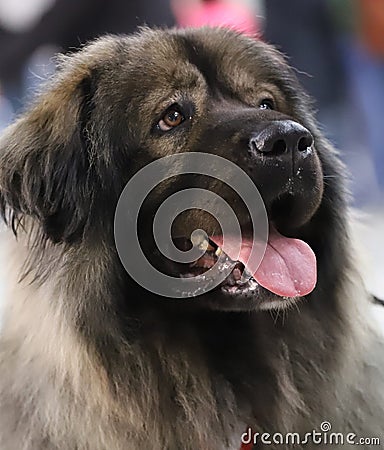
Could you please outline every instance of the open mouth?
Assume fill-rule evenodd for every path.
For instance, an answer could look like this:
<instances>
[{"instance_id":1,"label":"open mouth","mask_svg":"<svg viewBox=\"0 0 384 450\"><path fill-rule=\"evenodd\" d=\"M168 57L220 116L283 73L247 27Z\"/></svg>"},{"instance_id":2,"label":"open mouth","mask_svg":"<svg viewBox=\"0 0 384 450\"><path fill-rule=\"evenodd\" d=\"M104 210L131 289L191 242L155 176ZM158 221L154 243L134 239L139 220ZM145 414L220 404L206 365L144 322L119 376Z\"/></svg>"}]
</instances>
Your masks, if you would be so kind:
<instances>
[{"instance_id":1,"label":"open mouth","mask_svg":"<svg viewBox=\"0 0 384 450\"><path fill-rule=\"evenodd\" d=\"M209 239L205 253L199 259L188 265L185 269L185 271L180 273L180 277L185 278L189 278L199 276L204 274L216 264L223 267L234 266L227 278L217 287L226 293L236 295L248 293L255 290L259 285L249 272L247 272L244 264L240 261L234 261L211 239Z\"/></svg>"},{"instance_id":2,"label":"open mouth","mask_svg":"<svg viewBox=\"0 0 384 450\"><path fill-rule=\"evenodd\" d=\"M185 278L194 277L204 274L216 264L224 268L231 264L233 268L229 275L217 288L225 293L234 296L256 294L258 290L264 289L280 297L287 298L301 297L311 293L316 284L317 276L316 258L311 248L302 240L283 236L271 225L269 235L264 255L260 264L256 266L252 260L252 254L251 250L254 243L252 238L242 238L240 253L237 249L238 245L231 242L231 237L227 238L224 246L222 236L211 236L205 244L207 250L199 259L187 265L180 271L179 276Z\"/></svg>"}]
</instances>

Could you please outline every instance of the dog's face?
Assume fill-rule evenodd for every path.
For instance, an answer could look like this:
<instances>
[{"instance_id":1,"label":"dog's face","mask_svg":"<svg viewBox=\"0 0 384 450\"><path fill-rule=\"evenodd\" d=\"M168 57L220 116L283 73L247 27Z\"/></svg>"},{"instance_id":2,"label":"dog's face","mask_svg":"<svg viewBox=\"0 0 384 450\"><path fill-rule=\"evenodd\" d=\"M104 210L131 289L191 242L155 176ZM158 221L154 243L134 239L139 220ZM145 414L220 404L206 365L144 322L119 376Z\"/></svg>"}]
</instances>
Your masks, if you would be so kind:
<instances>
[{"instance_id":1,"label":"dog's face","mask_svg":"<svg viewBox=\"0 0 384 450\"><path fill-rule=\"evenodd\" d=\"M264 272L276 270L283 265L287 275L280 275L279 287L265 272L243 284L238 283L245 264L238 263L226 281L213 291L188 301L197 305L217 309L251 309L283 306L312 291L316 270L321 281L321 269L327 257L329 270L338 253L331 238L324 236L322 227L325 222L330 226L337 220L333 205L342 205L340 190L336 190L339 163L318 132L309 109L308 102L293 73L279 53L267 45L225 30L204 29L187 31L146 30L133 37L101 39L63 62L63 67L36 105L8 130L1 143L0 204L3 213L15 222L29 215L39 223L43 235L56 245L71 247L90 239L110 241L116 204L124 187L134 174L154 160L170 155L189 152L207 153L226 158L244 170L258 189L264 201L270 225L270 248L277 252L264 267ZM157 208L170 195L191 185L217 193L234 209L245 238L253 233L248 209L229 186L210 177L195 175L175 176L157 186L145 202L141 215L140 238L151 262L173 276L187 277L204 273L217 259L220 252L220 229L216 219L200 209L189 210L177 216L172 228L172 237L177 247L187 249L192 230L203 229L211 239L206 255L193 265L178 265L170 263L154 250L151 225ZM316 254L318 267L304 244L301 240L307 241Z\"/></svg>"}]
</instances>

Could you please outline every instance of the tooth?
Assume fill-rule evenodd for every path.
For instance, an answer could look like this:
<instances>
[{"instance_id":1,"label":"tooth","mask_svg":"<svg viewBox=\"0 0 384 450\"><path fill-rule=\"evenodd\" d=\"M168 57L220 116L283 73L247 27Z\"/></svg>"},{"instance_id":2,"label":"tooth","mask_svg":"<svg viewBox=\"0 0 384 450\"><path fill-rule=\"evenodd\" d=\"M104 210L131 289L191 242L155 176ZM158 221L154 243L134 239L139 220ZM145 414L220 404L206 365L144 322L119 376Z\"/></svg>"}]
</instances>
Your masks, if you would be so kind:
<instances>
[{"instance_id":1,"label":"tooth","mask_svg":"<svg viewBox=\"0 0 384 450\"><path fill-rule=\"evenodd\" d=\"M207 239L203 233L194 233L196 234L192 234L191 239L192 244L200 249L205 250L206 250L209 245L209 243Z\"/></svg>"},{"instance_id":2,"label":"tooth","mask_svg":"<svg viewBox=\"0 0 384 450\"><path fill-rule=\"evenodd\" d=\"M216 256L220 256L222 253L223 252L221 248L219 247L218 247L215 252L215 253Z\"/></svg>"}]
</instances>

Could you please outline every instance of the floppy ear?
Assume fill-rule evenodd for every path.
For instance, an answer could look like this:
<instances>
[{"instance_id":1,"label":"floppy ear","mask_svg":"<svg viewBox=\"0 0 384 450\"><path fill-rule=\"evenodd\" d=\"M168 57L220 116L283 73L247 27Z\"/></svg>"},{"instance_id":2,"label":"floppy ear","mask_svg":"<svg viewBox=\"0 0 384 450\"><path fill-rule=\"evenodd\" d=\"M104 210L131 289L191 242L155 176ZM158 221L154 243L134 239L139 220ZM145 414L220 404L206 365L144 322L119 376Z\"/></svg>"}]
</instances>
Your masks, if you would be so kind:
<instances>
[{"instance_id":1,"label":"floppy ear","mask_svg":"<svg viewBox=\"0 0 384 450\"><path fill-rule=\"evenodd\" d=\"M5 131L0 141L0 213L15 231L26 215L38 220L46 237L55 242L68 242L80 237L88 221L97 186L97 168L92 159L94 145L88 123L94 106L93 98L97 84L96 71L83 64L73 64L60 72L45 93L41 94L33 107Z\"/></svg>"}]
</instances>

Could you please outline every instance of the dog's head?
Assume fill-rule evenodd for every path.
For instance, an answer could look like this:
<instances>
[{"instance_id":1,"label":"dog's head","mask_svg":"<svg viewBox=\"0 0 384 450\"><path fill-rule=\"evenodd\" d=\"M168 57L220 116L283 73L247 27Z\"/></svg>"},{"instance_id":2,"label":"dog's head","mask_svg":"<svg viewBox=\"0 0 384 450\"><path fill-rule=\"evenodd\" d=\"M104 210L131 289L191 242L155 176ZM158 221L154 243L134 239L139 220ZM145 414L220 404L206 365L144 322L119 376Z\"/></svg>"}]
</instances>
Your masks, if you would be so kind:
<instances>
[{"instance_id":1,"label":"dog's head","mask_svg":"<svg viewBox=\"0 0 384 450\"><path fill-rule=\"evenodd\" d=\"M73 56L63 58L60 70L32 107L7 130L1 140L0 167L0 207L4 217L15 229L26 217L37 223L41 234L54 245L66 248L93 240L112 243L115 207L126 183L142 168L153 161L166 156L191 152L215 155L233 162L245 172L258 189L264 202L270 226L270 238L261 272L242 285L239 279L247 264L237 263L228 279L213 291L189 301L217 309L250 309L284 305L312 291L318 272L317 290L326 289L325 283L337 283L339 262L343 256L344 242L334 236L341 236L343 227L344 193L340 186L341 168L337 158L316 127L308 100L292 71L278 51L263 43L219 28L181 31L145 30L131 37L106 37L91 44ZM201 275L215 263L220 253L220 229L215 217L199 208L190 209L177 216L172 228L174 241L179 248L187 249L192 230L203 229L210 238L206 254L192 265L164 264L164 257L155 252L151 228L156 209L166 198L190 185L216 193L234 209L243 233L243 243L247 242L252 234L248 205L226 184L204 174L176 175L158 185L144 203L141 215L140 237L147 255L165 272L179 276Z\"/></svg>"}]
</instances>

